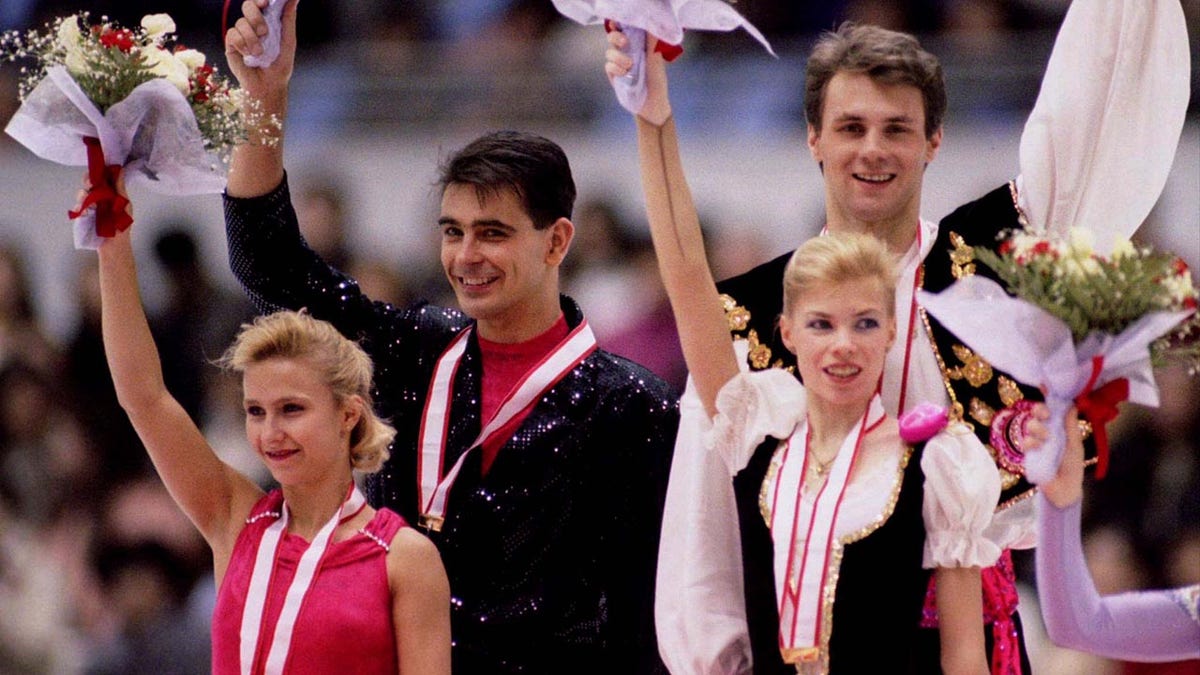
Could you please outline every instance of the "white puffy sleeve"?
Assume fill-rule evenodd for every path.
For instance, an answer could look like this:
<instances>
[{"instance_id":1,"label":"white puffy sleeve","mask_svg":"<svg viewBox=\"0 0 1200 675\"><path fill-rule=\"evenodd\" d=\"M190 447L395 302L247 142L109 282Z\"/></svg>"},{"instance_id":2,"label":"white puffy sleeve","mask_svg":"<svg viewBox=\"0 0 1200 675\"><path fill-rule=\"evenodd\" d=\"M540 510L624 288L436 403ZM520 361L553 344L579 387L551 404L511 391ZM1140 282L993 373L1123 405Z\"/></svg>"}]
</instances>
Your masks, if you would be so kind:
<instances>
[{"instance_id":1,"label":"white puffy sleeve","mask_svg":"<svg viewBox=\"0 0 1200 675\"><path fill-rule=\"evenodd\" d=\"M690 378L681 401L681 416L664 506L656 580L655 622L660 654L672 675L749 675L752 671L752 659L745 613L740 533L732 482L723 461L705 448L704 438L713 428Z\"/></svg>"},{"instance_id":2,"label":"white puffy sleeve","mask_svg":"<svg viewBox=\"0 0 1200 675\"><path fill-rule=\"evenodd\" d=\"M745 467L757 446L769 436L783 438L791 434L797 424L805 416L805 393L803 387L793 375L780 369L771 368L762 371L741 373L725 384L718 393L716 401L717 413L712 422L712 428L705 439L706 447L722 459L730 475L734 475Z\"/></svg>"},{"instance_id":3,"label":"white puffy sleeve","mask_svg":"<svg viewBox=\"0 0 1200 675\"><path fill-rule=\"evenodd\" d=\"M1183 126L1190 92L1190 57L1185 18L1179 0L1073 0L1060 29L1035 106L1025 126L1020 145L1019 203L1034 228L1060 234L1068 227L1079 226L1092 231L1097 249L1107 254L1117 237L1128 238L1143 222L1160 195L1170 171Z\"/></svg>"},{"instance_id":4,"label":"white puffy sleeve","mask_svg":"<svg viewBox=\"0 0 1200 675\"><path fill-rule=\"evenodd\" d=\"M921 468L925 478L923 513L926 535L923 563L924 568L947 567L986 567L994 565L1002 550L986 533L1001 491L1001 483L993 460L975 434L963 423L954 423L926 442L921 461Z\"/></svg>"}]
</instances>

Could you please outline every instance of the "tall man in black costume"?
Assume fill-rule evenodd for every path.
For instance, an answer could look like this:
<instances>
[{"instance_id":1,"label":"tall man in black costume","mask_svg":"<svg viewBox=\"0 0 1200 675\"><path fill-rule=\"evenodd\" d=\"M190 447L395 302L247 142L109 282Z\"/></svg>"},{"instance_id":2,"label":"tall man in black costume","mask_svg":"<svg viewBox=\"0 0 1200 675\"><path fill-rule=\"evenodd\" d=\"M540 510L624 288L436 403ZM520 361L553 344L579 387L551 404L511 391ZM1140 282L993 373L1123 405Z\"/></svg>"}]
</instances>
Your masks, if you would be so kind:
<instances>
[{"instance_id":1,"label":"tall man in black costume","mask_svg":"<svg viewBox=\"0 0 1200 675\"><path fill-rule=\"evenodd\" d=\"M659 526L679 408L668 387L645 368L598 349L576 303L559 293L558 272L575 230L570 218L575 192L567 159L558 146L542 137L512 132L487 134L456 153L441 169L441 261L464 313L421 303L403 309L369 300L352 279L327 266L302 241L289 198L280 145L242 144L233 155L225 203L232 269L261 309L303 307L361 342L375 362L378 406L399 431L386 467L367 483L372 504L389 507L424 527L442 554L452 591L453 668L455 673L661 673L651 613ZM283 117L295 51L295 1L284 9L281 56L268 68L247 68L242 55L259 54L262 0L251 0L226 40L228 63L246 91Z\"/></svg>"},{"instance_id":2,"label":"tall man in black costume","mask_svg":"<svg viewBox=\"0 0 1200 675\"><path fill-rule=\"evenodd\" d=\"M890 413L899 414L924 401L939 403L970 425L993 452L1004 488L992 528L997 545L1016 548L1032 546L1032 499L1021 469L1021 425L1038 393L1019 385L971 352L914 303L914 290L940 291L964 275L989 273L974 262L973 246L994 247L1007 229L1087 227L1103 233L1130 232L1144 220L1164 185L1181 131L1188 98L1188 44L1179 0L1076 0L1063 23L1036 105L1022 136L1020 176L936 222L919 217L924 171L940 149L946 100L940 64L909 35L866 26L846 26L820 40L807 64L806 99L809 150L821 169L825 186L826 231L862 231L882 238L899 258L897 309L898 337L885 367L881 396ZM757 490L734 491L722 466L703 446L706 418L692 390L681 401L682 416L664 517L655 612L661 650L673 674L771 672L772 650L747 643L739 632L749 614L773 608L748 606L741 558L728 553L770 538L758 513ZM775 326L782 304L782 275L789 253L719 285L733 338L749 369L794 366ZM1028 672L1008 554L983 574L984 619L992 672ZM922 624L936 628L935 608L929 604ZM740 481L749 486L761 485L762 474ZM931 629L930 649L938 648Z\"/></svg>"}]
</instances>

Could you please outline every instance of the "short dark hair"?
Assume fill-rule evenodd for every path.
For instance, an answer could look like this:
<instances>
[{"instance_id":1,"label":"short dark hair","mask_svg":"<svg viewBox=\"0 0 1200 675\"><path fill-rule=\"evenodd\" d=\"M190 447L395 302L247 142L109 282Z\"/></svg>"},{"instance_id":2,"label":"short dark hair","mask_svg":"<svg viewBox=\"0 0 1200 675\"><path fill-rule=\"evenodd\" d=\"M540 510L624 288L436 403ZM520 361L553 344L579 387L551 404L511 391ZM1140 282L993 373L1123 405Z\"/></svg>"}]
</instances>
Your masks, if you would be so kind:
<instances>
[{"instance_id":1,"label":"short dark hair","mask_svg":"<svg viewBox=\"0 0 1200 675\"><path fill-rule=\"evenodd\" d=\"M941 65L936 57L922 48L915 36L874 26L844 22L834 31L824 33L813 48L806 65L805 112L807 121L817 132L821 132L821 119L828 82L840 71L864 73L876 81L887 84L902 84L914 86L921 92L924 105L926 138L931 137L942 125L947 107L945 82Z\"/></svg>"},{"instance_id":2,"label":"short dark hair","mask_svg":"<svg viewBox=\"0 0 1200 675\"><path fill-rule=\"evenodd\" d=\"M440 166L438 183L443 191L452 184L472 185L481 199L510 188L521 200L535 227L542 230L561 218L571 218L576 195L576 190L568 160L561 147L548 139L534 134L512 131L496 131L476 139L453 155Z\"/></svg>"}]
</instances>

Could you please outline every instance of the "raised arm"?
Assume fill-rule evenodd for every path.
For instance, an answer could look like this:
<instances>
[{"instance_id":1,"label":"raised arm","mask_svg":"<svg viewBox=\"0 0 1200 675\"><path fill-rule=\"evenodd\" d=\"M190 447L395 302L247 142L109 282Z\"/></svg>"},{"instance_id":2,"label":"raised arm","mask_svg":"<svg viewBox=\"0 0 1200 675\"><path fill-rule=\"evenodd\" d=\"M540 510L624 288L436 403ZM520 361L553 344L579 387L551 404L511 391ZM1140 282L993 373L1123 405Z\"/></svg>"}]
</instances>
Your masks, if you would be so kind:
<instances>
[{"instance_id":1,"label":"raised arm","mask_svg":"<svg viewBox=\"0 0 1200 675\"><path fill-rule=\"evenodd\" d=\"M218 459L195 424L165 386L158 354L150 332L138 290L135 262L130 239L130 229L105 242L99 249L103 344L118 399L147 450L159 475L175 500L213 548L218 574L222 572L243 519L262 493L255 485Z\"/></svg>"},{"instance_id":2,"label":"raised arm","mask_svg":"<svg viewBox=\"0 0 1200 675\"><path fill-rule=\"evenodd\" d=\"M245 57L262 53L262 39L267 33L267 24L262 14L270 0L245 0L242 4L243 17L225 34L225 51L229 66L242 88L250 98L258 101L263 113L276 116L285 126L288 101L288 87L293 70L296 47L296 16L297 0L287 0L282 15L282 26L279 57L267 68L254 68L245 63ZM277 142L269 143L257 132L252 132L247 140L236 147L232 154L228 175L227 194L232 197L246 198L265 195L278 187L284 178L283 155L283 136L280 130Z\"/></svg>"},{"instance_id":3,"label":"raised arm","mask_svg":"<svg viewBox=\"0 0 1200 675\"><path fill-rule=\"evenodd\" d=\"M675 316L685 361L705 409L710 416L714 414L716 396L721 387L738 372L737 360L712 274L708 264L698 217L683 170L668 96L665 63L661 55L654 52L655 39L647 39L646 72L648 91L646 103L637 116L639 154L646 209L660 273ZM626 48L628 40L620 31L609 33L610 47L606 71L610 78L623 76L632 65L632 60L619 50Z\"/></svg>"},{"instance_id":4,"label":"raised arm","mask_svg":"<svg viewBox=\"0 0 1200 675\"><path fill-rule=\"evenodd\" d=\"M1199 611L1196 589L1189 598L1180 590L1144 591L1101 597L1088 569L1082 546L1080 526L1083 470L1083 449L1074 415L1068 415L1068 443L1058 475L1052 480L1042 485L1037 504L1039 532L1036 562L1038 596L1048 635L1055 644L1109 658L1133 661L1160 662L1200 658L1200 620L1191 613Z\"/></svg>"},{"instance_id":5,"label":"raised arm","mask_svg":"<svg viewBox=\"0 0 1200 675\"><path fill-rule=\"evenodd\" d=\"M1020 146L1020 203L1033 226L1059 232L1076 225L1091 229L1100 248L1110 246L1115 236L1127 237L1142 224L1163 189L1175 156L1190 93L1190 57L1185 18L1179 0L1074 0L1061 26L1036 103L1024 129Z\"/></svg>"}]
</instances>

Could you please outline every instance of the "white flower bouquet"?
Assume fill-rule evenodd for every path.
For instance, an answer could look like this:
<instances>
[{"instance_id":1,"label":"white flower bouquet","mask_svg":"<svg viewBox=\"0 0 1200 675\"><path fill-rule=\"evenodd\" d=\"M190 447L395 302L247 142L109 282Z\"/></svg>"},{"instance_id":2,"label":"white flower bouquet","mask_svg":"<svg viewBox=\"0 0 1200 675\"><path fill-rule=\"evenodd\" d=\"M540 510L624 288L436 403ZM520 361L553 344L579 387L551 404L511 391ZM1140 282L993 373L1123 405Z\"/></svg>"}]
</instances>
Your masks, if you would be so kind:
<instances>
[{"instance_id":1,"label":"white flower bouquet","mask_svg":"<svg viewBox=\"0 0 1200 675\"><path fill-rule=\"evenodd\" d=\"M94 249L102 238L128 226L123 206L113 187L118 173L124 170L128 184L142 184L152 190L169 195L221 193L225 183L223 165L234 145L247 137L249 129L278 127L278 120L265 118L207 62L203 53L174 44L175 23L168 14L147 15L137 29L124 28L102 17L98 24L90 24L87 12L61 17L40 30L0 34L0 60L34 62L21 68L20 107L6 127L7 133L40 157L69 166L88 166L93 191L76 219L75 246Z\"/></svg>"},{"instance_id":2,"label":"white flower bouquet","mask_svg":"<svg viewBox=\"0 0 1200 675\"><path fill-rule=\"evenodd\" d=\"M921 305L976 353L1025 384L1044 388L1050 413L1048 451L1028 452L1024 458L1025 477L1037 485L1056 475L1063 443L1063 420L1072 403L1092 425L1098 452L1097 477L1103 477L1107 463L1107 443L1103 424L1117 416L1116 404L1125 399L1147 406L1158 406L1158 393L1151 368L1173 359L1185 360L1194 373L1200 364L1200 318L1195 314L1198 295L1187 266L1177 257L1119 241L1106 256L1094 250L1088 231L1072 227L1065 242L1019 231L1001 243L997 251L976 248L975 259L994 270L1007 288L977 274L960 279L940 294L920 292Z\"/></svg>"}]
</instances>

